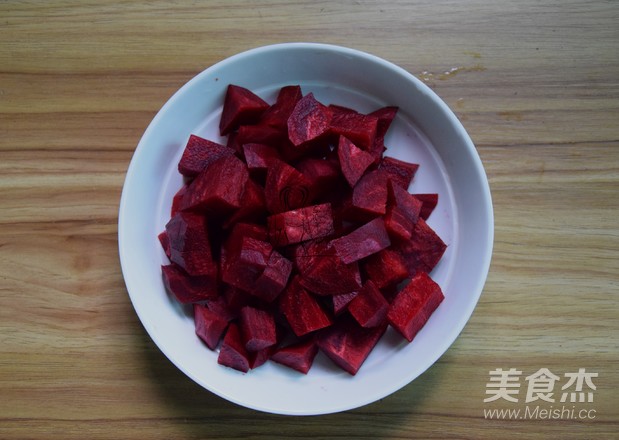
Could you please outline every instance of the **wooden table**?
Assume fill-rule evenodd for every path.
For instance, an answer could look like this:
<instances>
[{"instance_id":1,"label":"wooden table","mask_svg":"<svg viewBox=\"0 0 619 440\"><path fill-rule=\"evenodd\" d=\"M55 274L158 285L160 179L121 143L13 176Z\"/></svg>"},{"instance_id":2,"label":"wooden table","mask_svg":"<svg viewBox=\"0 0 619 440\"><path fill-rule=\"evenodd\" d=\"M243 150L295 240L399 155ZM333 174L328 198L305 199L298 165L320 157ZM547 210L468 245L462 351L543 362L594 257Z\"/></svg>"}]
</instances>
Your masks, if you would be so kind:
<instances>
[{"instance_id":1,"label":"wooden table","mask_svg":"<svg viewBox=\"0 0 619 440\"><path fill-rule=\"evenodd\" d=\"M219 439L256 438L619 438L619 3L612 1L2 1L0 4L0 439ZM146 126L171 94L201 70L239 51L270 43L300 40L333 43L368 51L399 64L425 81L455 110L476 144L489 178L496 216L495 246L489 277L477 309L460 337L441 359L417 380L384 400L350 412L317 417L286 417L254 412L220 399L189 380L152 343L132 310L117 259L117 214L123 180L132 154ZM518 401L491 401L496 369L520 371ZM545 368L558 378L552 388L554 403L527 399L527 391L542 391ZM562 391L571 374L580 379L583 391L593 402L570 402L579 381ZM519 414L489 414L490 409L517 410Z\"/></svg>"}]
</instances>

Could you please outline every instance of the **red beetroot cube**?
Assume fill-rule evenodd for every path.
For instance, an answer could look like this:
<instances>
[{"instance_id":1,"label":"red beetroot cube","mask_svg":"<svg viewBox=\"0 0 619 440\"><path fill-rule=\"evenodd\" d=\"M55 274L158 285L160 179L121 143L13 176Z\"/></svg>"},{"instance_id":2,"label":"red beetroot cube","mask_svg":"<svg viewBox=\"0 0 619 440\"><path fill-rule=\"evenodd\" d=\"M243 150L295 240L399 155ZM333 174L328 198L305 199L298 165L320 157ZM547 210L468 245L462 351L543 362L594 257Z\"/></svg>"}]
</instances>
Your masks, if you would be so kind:
<instances>
[{"instance_id":1,"label":"red beetroot cube","mask_svg":"<svg viewBox=\"0 0 619 440\"><path fill-rule=\"evenodd\" d=\"M257 143L249 143L242 146L246 163L251 173L263 179L266 175L267 170L275 160L281 160L276 148L268 145Z\"/></svg>"},{"instance_id":2,"label":"red beetroot cube","mask_svg":"<svg viewBox=\"0 0 619 440\"><path fill-rule=\"evenodd\" d=\"M228 313L225 316L235 319L240 316L240 312L243 307L256 305L256 298L244 290L241 289L228 284L224 284L222 296L225 301L225 305Z\"/></svg>"},{"instance_id":3,"label":"red beetroot cube","mask_svg":"<svg viewBox=\"0 0 619 440\"><path fill-rule=\"evenodd\" d=\"M194 179L188 187L181 204L181 209L206 210L213 215L219 217L227 215L241 206L242 198L249 175L246 164L234 156L227 156L219 159L210 164L207 168Z\"/></svg>"},{"instance_id":4,"label":"red beetroot cube","mask_svg":"<svg viewBox=\"0 0 619 440\"><path fill-rule=\"evenodd\" d=\"M352 200L352 208L362 213L376 216L385 214L388 196L388 187L387 189L388 178L387 174L381 170L374 170L366 173L357 183L353 189Z\"/></svg>"},{"instance_id":5,"label":"red beetroot cube","mask_svg":"<svg viewBox=\"0 0 619 440\"><path fill-rule=\"evenodd\" d=\"M188 304L205 301L210 299L217 298L219 294L216 280L212 277L208 276L190 276L178 266L174 264L162 265L162 273L164 285L167 291L173 295L177 301L183 304Z\"/></svg>"},{"instance_id":6,"label":"red beetroot cube","mask_svg":"<svg viewBox=\"0 0 619 440\"><path fill-rule=\"evenodd\" d=\"M252 223L238 222L232 228L225 244L226 252L231 254L240 252L240 249L245 238L253 238L262 241L267 241L268 237L267 229L264 226Z\"/></svg>"},{"instance_id":7,"label":"red beetroot cube","mask_svg":"<svg viewBox=\"0 0 619 440\"><path fill-rule=\"evenodd\" d=\"M270 243L249 237L243 237L238 252L230 252L226 251L225 260L225 264L222 269L222 279L226 283L241 289L247 292L251 292L255 287L255 282L267 266L272 250Z\"/></svg>"},{"instance_id":8,"label":"red beetroot cube","mask_svg":"<svg viewBox=\"0 0 619 440\"><path fill-rule=\"evenodd\" d=\"M406 262L400 254L388 248L368 257L363 263L362 267L368 279L372 280L379 289L395 285L405 280L409 274L407 269Z\"/></svg>"},{"instance_id":9,"label":"red beetroot cube","mask_svg":"<svg viewBox=\"0 0 619 440\"><path fill-rule=\"evenodd\" d=\"M357 291L361 286L361 277L358 263L356 262L349 264L344 263L341 258L337 255L334 247L324 243L310 243L309 245L298 247L295 251L295 260L301 276L301 283L305 288L314 293L321 296L343 294Z\"/></svg>"},{"instance_id":10,"label":"red beetroot cube","mask_svg":"<svg viewBox=\"0 0 619 440\"><path fill-rule=\"evenodd\" d=\"M438 202L438 193L424 193L422 194L414 194L413 196L419 200L422 204L420 212L420 217L427 220L436 207Z\"/></svg>"},{"instance_id":11,"label":"red beetroot cube","mask_svg":"<svg viewBox=\"0 0 619 440\"><path fill-rule=\"evenodd\" d=\"M221 294L217 297L212 299L208 299L206 302L207 307L216 314L226 321L230 321L236 318L238 314L238 310L232 310L223 294Z\"/></svg>"},{"instance_id":12,"label":"red beetroot cube","mask_svg":"<svg viewBox=\"0 0 619 440\"><path fill-rule=\"evenodd\" d=\"M251 293L265 301L270 302L274 300L285 288L293 268L293 263L284 257L277 251L273 251L270 256L268 263L262 274L258 277L255 283L254 288Z\"/></svg>"},{"instance_id":13,"label":"red beetroot cube","mask_svg":"<svg viewBox=\"0 0 619 440\"><path fill-rule=\"evenodd\" d=\"M331 204L327 204L315 205L284 212L267 217L268 230L270 239L274 246L284 246L327 236L334 232Z\"/></svg>"},{"instance_id":14,"label":"red beetroot cube","mask_svg":"<svg viewBox=\"0 0 619 440\"><path fill-rule=\"evenodd\" d=\"M292 330L296 336L301 336L328 326L332 323L329 317L323 310L320 305L312 295L303 288L299 282L299 278L295 277L281 295L279 304L280 310L285 317Z\"/></svg>"},{"instance_id":15,"label":"red beetroot cube","mask_svg":"<svg viewBox=\"0 0 619 440\"><path fill-rule=\"evenodd\" d=\"M200 137L195 135L190 136L178 165L178 169L181 174L187 177L194 177L203 171L214 161L222 157L234 155L234 151L226 146L217 143Z\"/></svg>"},{"instance_id":16,"label":"red beetroot cube","mask_svg":"<svg viewBox=\"0 0 619 440\"><path fill-rule=\"evenodd\" d=\"M382 218L376 218L347 235L334 240L331 243L335 249L338 256L347 264L355 262L388 247L391 243Z\"/></svg>"},{"instance_id":17,"label":"red beetroot cube","mask_svg":"<svg viewBox=\"0 0 619 440\"><path fill-rule=\"evenodd\" d=\"M395 206L388 206L387 211L384 217L384 223L390 237L396 240L410 240L414 226L414 225L401 209Z\"/></svg>"},{"instance_id":18,"label":"red beetroot cube","mask_svg":"<svg viewBox=\"0 0 619 440\"><path fill-rule=\"evenodd\" d=\"M286 133L288 120L297 103L300 101L303 96L300 86L296 85L282 87L279 92L275 103L265 110L260 119L260 123L273 127Z\"/></svg>"},{"instance_id":19,"label":"red beetroot cube","mask_svg":"<svg viewBox=\"0 0 619 440\"><path fill-rule=\"evenodd\" d=\"M318 351L318 348L313 339L309 339L279 349L271 356L271 360L286 366L302 373L306 375L312 365L314 359Z\"/></svg>"},{"instance_id":20,"label":"red beetroot cube","mask_svg":"<svg viewBox=\"0 0 619 440\"><path fill-rule=\"evenodd\" d=\"M376 136L378 121L377 116L365 115L356 111L342 106L330 105L329 108L331 111L330 129L332 133L346 137L361 149L365 150L369 149L372 145Z\"/></svg>"},{"instance_id":21,"label":"red beetroot cube","mask_svg":"<svg viewBox=\"0 0 619 440\"><path fill-rule=\"evenodd\" d=\"M303 174L291 166L282 161L278 161L272 163L268 170L265 185L265 196L267 209L272 214L288 211L307 206L311 203L312 196L310 183Z\"/></svg>"},{"instance_id":22,"label":"red beetroot cube","mask_svg":"<svg viewBox=\"0 0 619 440\"><path fill-rule=\"evenodd\" d=\"M194 314L195 332L206 345L212 350L216 348L224 333L228 325L228 321L220 315L201 304L194 304Z\"/></svg>"},{"instance_id":23,"label":"red beetroot cube","mask_svg":"<svg viewBox=\"0 0 619 440\"><path fill-rule=\"evenodd\" d=\"M248 179L246 183L245 190L242 196L240 208L233 213L224 224L224 228L228 228L233 225L239 222L259 221L266 213L266 205L264 191L261 186L256 183L251 179Z\"/></svg>"},{"instance_id":24,"label":"red beetroot cube","mask_svg":"<svg viewBox=\"0 0 619 440\"><path fill-rule=\"evenodd\" d=\"M165 253L169 260L171 254L170 247L169 239L168 238L167 233L164 229L158 236L158 239Z\"/></svg>"},{"instance_id":25,"label":"red beetroot cube","mask_svg":"<svg viewBox=\"0 0 619 440\"><path fill-rule=\"evenodd\" d=\"M432 280L426 272L419 272L404 289L403 288L393 301L390 307L387 317L390 324L410 342L424 325L432 314L443 300L444 296L439 285Z\"/></svg>"},{"instance_id":26,"label":"red beetroot cube","mask_svg":"<svg viewBox=\"0 0 619 440\"><path fill-rule=\"evenodd\" d=\"M253 238L260 241L266 242L268 239L268 234L266 229L264 226L252 223L238 222L232 226L223 244L222 243L219 263L222 270L227 267L226 259L226 255L230 255L233 258L240 253L244 238Z\"/></svg>"},{"instance_id":27,"label":"red beetroot cube","mask_svg":"<svg viewBox=\"0 0 619 440\"><path fill-rule=\"evenodd\" d=\"M384 157L381 161L379 167L381 170L385 171L391 180L399 185L406 190L407 190L419 166L418 164L410 163L390 157Z\"/></svg>"},{"instance_id":28,"label":"red beetroot cube","mask_svg":"<svg viewBox=\"0 0 619 440\"><path fill-rule=\"evenodd\" d=\"M310 142L315 141L325 136L329 133L331 118L331 113L330 109L315 99L313 93L309 93L298 101L287 122L289 139L296 148L307 146Z\"/></svg>"},{"instance_id":29,"label":"red beetroot cube","mask_svg":"<svg viewBox=\"0 0 619 440\"><path fill-rule=\"evenodd\" d=\"M415 224L420 216L420 214L422 207L422 202L417 198L412 195L405 189L392 181L390 181L388 185L388 204L397 208L410 220L411 224Z\"/></svg>"},{"instance_id":30,"label":"red beetroot cube","mask_svg":"<svg viewBox=\"0 0 619 440\"><path fill-rule=\"evenodd\" d=\"M386 325L369 328L362 327L352 318L346 319L345 314L336 324L320 332L317 337L317 344L320 350L324 353L338 366L352 375L356 374L384 333L386 329Z\"/></svg>"},{"instance_id":31,"label":"red beetroot cube","mask_svg":"<svg viewBox=\"0 0 619 440\"><path fill-rule=\"evenodd\" d=\"M370 115L378 118L376 134L372 146L367 150L374 157L374 163L378 164L382 158L385 150L384 139L385 135L390 127L398 111L397 107L390 106L381 108L369 114Z\"/></svg>"},{"instance_id":32,"label":"red beetroot cube","mask_svg":"<svg viewBox=\"0 0 619 440\"><path fill-rule=\"evenodd\" d=\"M263 349L259 350L255 352L250 352L250 369L254 369L264 364L268 361L275 350L276 346L270 346Z\"/></svg>"},{"instance_id":33,"label":"red beetroot cube","mask_svg":"<svg viewBox=\"0 0 619 440\"><path fill-rule=\"evenodd\" d=\"M338 186L341 178L341 173L339 165L336 160L328 160L309 157L302 160L296 164L296 168L303 174L308 181L310 186L310 192L316 196L320 196L326 193L333 191L334 187Z\"/></svg>"},{"instance_id":34,"label":"red beetroot cube","mask_svg":"<svg viewBox=\"0 0 619 440\"><path fill-rule=\"evenodd\" d=\"M351 187L354 187L364 173L373 162L373 158L370 154L354 145L351 141L344 137L340 136L337 149L340 164L342 173Z\"/></svg>"},{"instance_id":35,"label":"red beetroot cube","mask_svg":"<svg viewBox=\"0 0 619 440\"><path fill-rule=\"evenodd\" d=\"M217 276L217 266L212 257L210 241L209 240L205 217L199 214L181 211L171 218L167 224L165 229L168 240L170 252L170 260L178 265L182 268L189 274L193 276L197 276L201 275L215 277Z\"/></svg>"},{"instance_id":36,"label":"red beetroot cube","mask_svg":"<svg viewBox=\"0 0 619 440\"><path fill-rule=\"evenodd\" d=\"M251 357L250 353L246 350L245 346L238 324L234 322L230 323L223 340L220 349L217 362L222 365L229 367L242 372L246 372L250 370Z\"/></svg>"},{"instance_id":37,"label":"red beetroot cube","mask_svg":"<svg viewBox=\"0 0 619 440\"><path fill-rule=\"evenodd\" d=\"M187 190L187 185L183 185L177 192L174 196L172 201L171 212L171 217L175 216L180 210L181 208L183 198Z\"/></svg>"},{"instance_id":38,"label":"red beetroot cube","mask_svg":"<svg viewBox=\"0 0 619 440\"><path fill-rule=\"evenodd\" d=\"M390 180L388 184L389 193L388 200L387 212L384 218L386 227L390 236L401 239L406 240L410 239L415 224L419 219L422 203L414 197L406 190L398 184Z\"/></svg>"},{"instance_id":39,"label":"red beetroot cube","mask_svg":"<svg viewBox=\"0 0 619 440\"><path fill-rule=\"evenodd\" d=\"M385 324L387 313L389 309L389 304L380 291L372 281L368 280L359 291L355 298L348 304L348 311L362 327L374 327Z\"/></svg>"},{"instance_id":40,"label":"red beetroot cube","mask_svg":"<svg viewBox=\"0 0 619 440\"><path fill-rule=\"evenodd\" d=\"M330 248L327 240L319 239L308 241L292 247L292 251L291 258L298 272L302 274L308 271L315 262L315 257L322 257L334 255L334 250Z\"/></svg>"},{"instance_id":41,"label":"red beetroot cube","mask_svg":"<svg viewBox=\"0 0 619 440\"><path fill-rule=\"evenodd\" d=\"M246 306L241 309L240 316L240 326L245 342L246 349L251 352L255 352L271 346L277 342L275 322L272 313L252 307Z\"/></svg>"},{"instance_id":42,"label":"red beetroot cube","mask_svg":"<svg viewBox=\"0 0 619 440\"><path fill-rule=\"evenodd\" d=\"M391 250L400 253L406 262L407 268L409 272L409 276L413 276L416 272L421 271L430 273L440 260L446 250L447 246L431 227L422 219L420 218L414 227L410 240L395 242Z\"/></svg>"},{"instance_id":43,"label":"red beetroot cube","mask_svg":"<svg viewBox=\"0 0 619 440\"><path fill-rule=\"evenodd\" d=\"M237 131L230 133L228 137L227 147L235 151L241 156L243 155L243 145L250 143L258 143L276 147L286 140L287 138L286 134L275 128L264 124L257 124L255 125L242 125L238 127Z\"/></svg>"},{"instance_id":44,"label":"red beetroot cube","mask_svg":"<svg viewBox=\"0 0 619 440\"><path fill-rule=\"evenodd\" d=\"M337 316L344 312L347 308L350 303L358 294L358 292L349 292L351 293L338 294L332 296L333 310L334 315Z\"/></svg>"},{"instance_id":45,"label":"red beetroot cube","mask_svg":"<svg viewBox=\"0 0 619 440\"><path fill-rule=\"evenodd\" d=\"M227 88L219 126L221 136L223 136L234 130L240 125L256 122L262 114L270 105L246 88L231 84Z\"/></svg>"}]
</instances>

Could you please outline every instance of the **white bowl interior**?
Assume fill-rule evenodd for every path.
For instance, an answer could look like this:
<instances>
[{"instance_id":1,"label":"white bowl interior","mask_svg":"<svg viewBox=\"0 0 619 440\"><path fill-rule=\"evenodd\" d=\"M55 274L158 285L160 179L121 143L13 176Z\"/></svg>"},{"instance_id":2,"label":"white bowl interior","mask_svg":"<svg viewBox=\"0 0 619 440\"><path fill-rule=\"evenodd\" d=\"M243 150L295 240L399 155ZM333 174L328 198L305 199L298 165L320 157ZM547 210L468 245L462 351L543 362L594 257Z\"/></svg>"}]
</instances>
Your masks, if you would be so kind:
<instances>
[{"instance_id":1,"label":"white bowl interior","mask_svg":"<svg viewBox=\"0 0 619 440\"><path fill-rule=\"evenodd\" d=\"M489 268L493 239L493 217L489 187L480 159L467 133L448 107L426 86L403 69L369 54L337 46L303 43L289 43L254 49L227 59L207 69L185 85L167 102L148 127L136 150L127 173L119 213L119 249L123 274L132 303L147 332L166 356L189 377L212 392L246 407L273 413L305 415L331 413L355 408L385 397L413 380L429 367L447 350L466 324L480 296ZM408 344L392 330L388 331L354 378L336 367L320 353L308 375L302 375L272 362L245 374L216 364L217 353L207 349L195 335L191 310L178 305L164 290L159 267L167 261L157 239L169 218L172 197L183 183L176 166L189 135L196 134L217 141L219 117L226 88L229 83L245 86L271 103L283 85L300 84L304 93L313 92L321 102L338 104L369 112L385 105L399 106L399 112L386 138L387 155L421 164L410 191L414 193L439 192L439 204L428 222L449 246L445 255L431 275L441 286L445 295L444 301L412 343Z\"/></svg>"}]
</instances>

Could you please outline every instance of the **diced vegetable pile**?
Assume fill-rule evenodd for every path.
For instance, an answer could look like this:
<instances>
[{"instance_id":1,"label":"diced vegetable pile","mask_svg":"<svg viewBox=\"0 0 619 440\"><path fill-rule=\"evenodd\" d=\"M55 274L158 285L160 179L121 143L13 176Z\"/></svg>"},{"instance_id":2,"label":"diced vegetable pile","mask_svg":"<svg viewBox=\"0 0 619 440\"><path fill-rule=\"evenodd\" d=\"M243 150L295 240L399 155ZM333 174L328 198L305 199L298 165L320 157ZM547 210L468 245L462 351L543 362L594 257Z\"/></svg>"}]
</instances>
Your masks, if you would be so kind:
<instances>
[{"instance_id":1,"label":"diced vegetable pile","mask_svg":"<svg viewBox=\"0 0 619 440\"><path fill-rule=\"evenodd\" d=\"M384 138L398 110L389 106L366 114L338 105L324 105L310 93L304 94L299 86L283 86L272 106L245 87L228 85L219 127L227 146L191 134L177 168L185 182L172 201L171 218L158 237L170 262L162 267L164 286L180 303L193 305L196 333L212 351L219 349L218 363L245 372L271 360L306 374L319 350L345 371L354 376L389 325L411 342L444 298L440 287L428 276L444 254L446 245L426 221L437 204L438 194L412 194L407 191L419 166L386 156Z\"/></svg>"}]
</instances>

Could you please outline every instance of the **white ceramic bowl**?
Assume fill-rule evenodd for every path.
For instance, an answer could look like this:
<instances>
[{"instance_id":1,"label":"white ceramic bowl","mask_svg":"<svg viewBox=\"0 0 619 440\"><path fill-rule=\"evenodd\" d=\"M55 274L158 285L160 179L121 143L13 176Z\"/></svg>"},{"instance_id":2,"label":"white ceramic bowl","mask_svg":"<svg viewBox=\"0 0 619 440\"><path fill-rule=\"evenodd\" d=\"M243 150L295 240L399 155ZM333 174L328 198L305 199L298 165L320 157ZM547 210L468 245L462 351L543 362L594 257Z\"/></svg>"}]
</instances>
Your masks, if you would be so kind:
<instances>
[{"instance_id":1,"label":"white ceramic bowl","mask_svg":"<svg viewBox=\"0 0 619 440\"><path fill-rule=\"evenodd\" d=\"M183 86L163 107L150 124L138 145L127 172L119 210L119 251L123 274L132 303L146 331L165 355L185 374L211 392L240 405L267 412L296 415L311 415L338 412L359 407L385 397L411 382L433 364L450 346L462 330L478 302L489 269L493 240L493 214L489 187L481 161L466 131L444 102L429 88L405 70L378 57L352 49L322 44L290 43L257 48L228 58L208 68ZM449 247L431 276L444 290L445 300L411 344L389 330L354 377L338 369L321 353L310 371L306 376L272 362L244 374L216 363L217 353L207 349L195 335L191 310L181 307L167 295L162 283L160 265L167 262L156 236L168 221L172 197L183 183L176 167L187 139L192 133L220 141L217 128L226 86L231 83L247 87L271 103L280 87L293 84L301 85L303 93L313 92L320 101L348 106L368 112L386 105L399 106L399 112L386 138L387 155L421 164L410 192L439 192L439 204L428 221Z\"/></svg>"}]
</instances>

